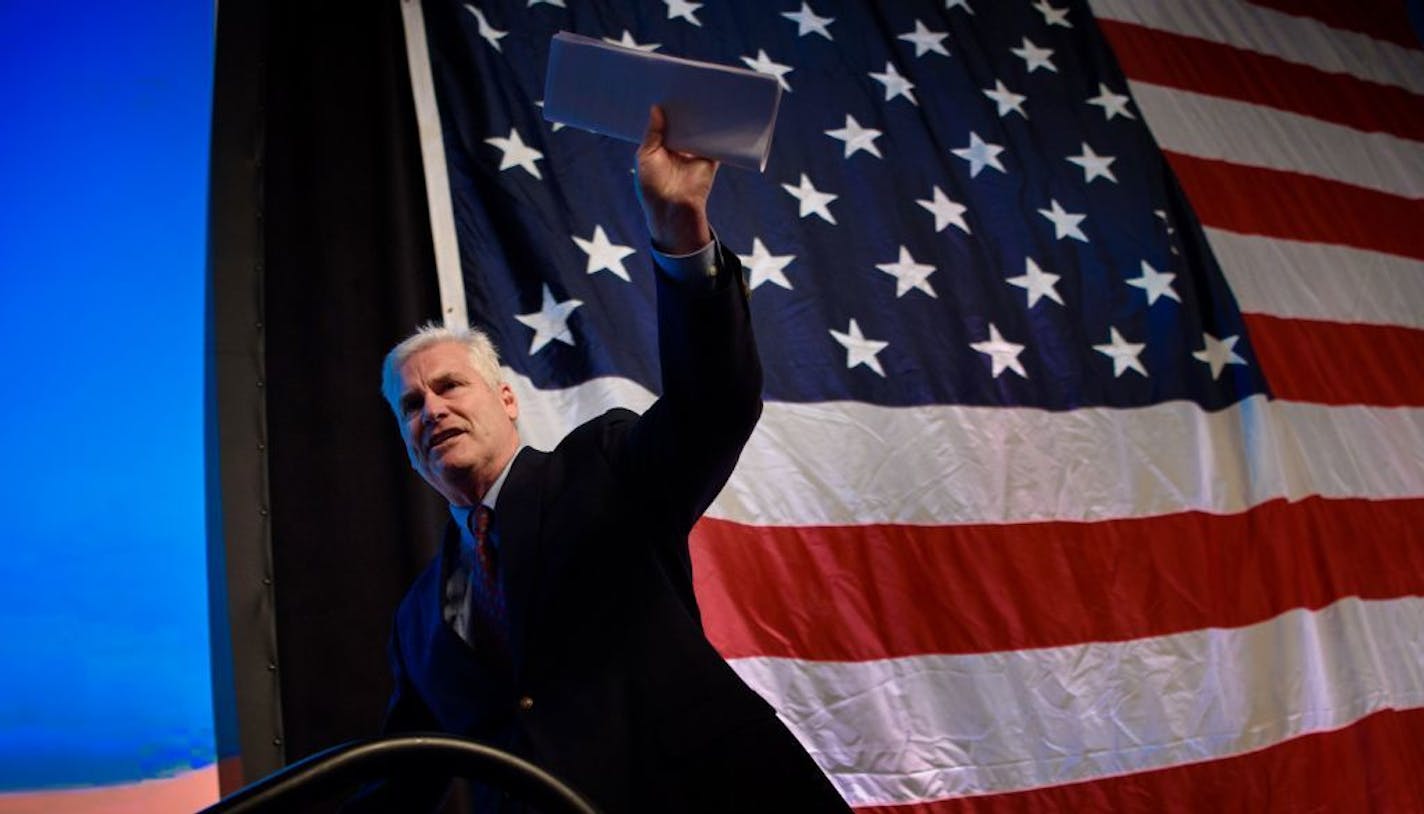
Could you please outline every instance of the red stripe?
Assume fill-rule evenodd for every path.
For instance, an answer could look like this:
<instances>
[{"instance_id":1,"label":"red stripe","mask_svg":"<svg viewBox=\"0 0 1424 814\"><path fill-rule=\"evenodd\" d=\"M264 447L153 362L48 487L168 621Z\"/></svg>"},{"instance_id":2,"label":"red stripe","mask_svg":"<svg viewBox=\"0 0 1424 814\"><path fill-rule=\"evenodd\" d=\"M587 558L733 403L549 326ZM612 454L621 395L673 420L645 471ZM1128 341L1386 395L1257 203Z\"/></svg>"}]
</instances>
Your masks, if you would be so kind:
<instances>
[{"instance_id":1,"label":"red stripe","mask_svg":"<svg viewBox=\"0 0 1424 814\"><path fill-rule=\"evenodd\" d=\"M1366 81L1343 74L1331 73L1227 45L1117 21L1102 20L1099 25L1109 40L1124 72L1132 79L1214 96L1228 98L1301 114L1366 131L1389 133L1403 138L1424 141L1424 98L1401 88Z\"/></svg>"},{"instance_id":2,"label":"red stripe","mask_svg":"<svg viewBox=\"0 0 1424 814\"><path fill-rule=\"evenodd\" d=\"M1202 223L1236 232L1352 246L1424 260L1424 242L1418 235L1424 221L1424 200L1411 199L1300 173L1260 168L1164 151Z\"/></svg>"},{"instance_id":3,"label":"red stripe","mask_svg":"<svg viewBox=\"0 0 1424 814\"><path fill-rule=\"evenodd\" d=\"M1254 352L1274 396L1285 400L1329 404L1362 404L1382 406L1424 406L1424 377L1413 375L1424 355L1424 331L1400 327L1281 318L1262 314L1243 314Z\"/></svg>"},{"instance_id":4,"label":"red stripe","mask_svg":"<svg viewBox=\"0 0 1424 814\"><path fill-rule=\"evenodd\" d=\"M1311 499L1293 503L1277 500L1238 515L1220 516L1195 512L1152 518L1107 521L945 526L759 527L712 519L700 521L692 537L698 594L709 639L726 657L779 656L818 660L866 660L936 653L967 653L1131 639L1218 626L1239 626L1266 620L1294 607L1321 608L1345 596L1387 598L1424 593L1424 499L1377 501Z\"/></svg>"},{"instance_id":5,"label":"red stripe","mask_svg":"<svg viewBox=\"0 0 1424 814\"><path fill-rule=\"evenodd\" d=\"M917 804L856 808L863 814L1021 814L1044 812L1159 812L1189 814L1218 811L1249 811L1255 814L1299 814L1309 812L1422 812L1424 801L1424 709L1378 712L1344 729L1302 736L1256 752L1189 765L1021 792Z\"/></svg>"},{"instance_id":6,"label":"red stripe","mask_svg":"<svg viewBox=\"0 0 1424 814\"><path fill-rule=\"evenodd\" d=\"M1376 39L1415 49L1421 49L1421 43L1417 32L1412 28L1406 7L1406 0L1351 0L1345 3L1338 0L1247 0L1253 5L1274 9L1293 15L1307 17L1335 28L1367 35Z\"/></svg>"}]
</instances>

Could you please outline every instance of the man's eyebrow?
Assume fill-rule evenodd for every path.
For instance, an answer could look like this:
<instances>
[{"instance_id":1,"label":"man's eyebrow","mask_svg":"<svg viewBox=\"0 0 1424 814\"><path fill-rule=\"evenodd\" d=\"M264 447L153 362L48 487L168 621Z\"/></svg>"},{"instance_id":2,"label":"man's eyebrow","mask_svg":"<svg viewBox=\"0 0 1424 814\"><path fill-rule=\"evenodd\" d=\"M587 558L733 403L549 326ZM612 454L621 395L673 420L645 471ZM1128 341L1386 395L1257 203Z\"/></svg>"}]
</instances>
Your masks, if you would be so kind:
<instances>
[{"instance_id":1,"label":"man's eyebrow","mask_svg":"<svg viewBox=\"0 0 1424 814\"><path fill-rule=\"evenodd\" d=\"M430 387L444 387L448 386L466 384L470 381L470 377L457 370L449 370L434 375L429 381Z\"/></svg>"}]
</instances>

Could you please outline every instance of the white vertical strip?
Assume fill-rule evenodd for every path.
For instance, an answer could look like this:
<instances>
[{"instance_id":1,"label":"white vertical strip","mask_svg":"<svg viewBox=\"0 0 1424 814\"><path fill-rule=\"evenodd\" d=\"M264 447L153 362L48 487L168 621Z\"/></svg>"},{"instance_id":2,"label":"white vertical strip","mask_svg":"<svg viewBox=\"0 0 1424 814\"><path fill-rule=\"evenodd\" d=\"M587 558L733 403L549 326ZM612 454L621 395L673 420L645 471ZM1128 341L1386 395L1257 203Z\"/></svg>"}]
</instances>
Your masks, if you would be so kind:
<instances>
[{"instance_id":1,"label":"white vertical strip","mask_svg":"<svg viewBox=\"0 0 1424 814\"><path fill-rule=\"evenodd\" d=\"M445 325L454 328L467 327L469 323L439 117L433 85L422 10L419 0L400 0L412 90L417 117L442 313Z\"/></svg>"}]
</instances>

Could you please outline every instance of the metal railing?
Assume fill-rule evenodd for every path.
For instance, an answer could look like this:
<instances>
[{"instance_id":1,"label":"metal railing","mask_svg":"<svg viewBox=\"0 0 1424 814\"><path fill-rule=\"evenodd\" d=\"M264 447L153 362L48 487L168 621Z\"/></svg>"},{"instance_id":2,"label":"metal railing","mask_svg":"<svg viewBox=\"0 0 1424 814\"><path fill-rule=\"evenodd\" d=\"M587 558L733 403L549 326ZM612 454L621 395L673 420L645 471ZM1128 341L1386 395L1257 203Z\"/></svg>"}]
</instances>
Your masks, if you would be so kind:
<instances>
[{"instance_id":1,"label":"metal railing","mask_svg":"<svg viewBox=\"0 0 1424 814\"><path fill-rule=\"evenodd\" d=\"M502 751L471 740L439 734L417 734L359 740L341 744L301 760L235 792L198 814L258 814L301 810L302 805L320 799L343 787L355 788L357 784L377 778L402 774L428 776L432 781L457 776L469 777L507 792L548 814L600 814L590 802L551 774L526 761Z\"/></svg>"}]
</instances>

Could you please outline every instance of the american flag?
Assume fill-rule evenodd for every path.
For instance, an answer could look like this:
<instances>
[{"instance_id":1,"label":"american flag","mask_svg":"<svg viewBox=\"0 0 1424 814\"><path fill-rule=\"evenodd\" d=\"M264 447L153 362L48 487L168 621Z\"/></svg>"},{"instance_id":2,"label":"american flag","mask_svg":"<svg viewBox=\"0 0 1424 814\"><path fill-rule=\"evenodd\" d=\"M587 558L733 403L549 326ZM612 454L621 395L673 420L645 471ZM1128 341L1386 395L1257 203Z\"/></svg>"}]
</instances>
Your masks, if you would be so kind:
<instances>
[{"instance_id":1,"label":"american flag","mask_svg":"<svg viewBox=\"0 0 1424 814\"><path fill-rule=\"evenodd\" d=\"M1424 383L1424 56L1400 6L1283 0L1172 3L1143 0L725 1L425 0L423 14L469 319L493 334L521 399L524 438L546 449L577 423L615 404L644 408L658 392L653 292L645 229L633 195L632 146L543 121L540 108L550 36L563 29L629 46L774 74L784 91L773 151L764 174L723 169L709 207L720 240L744 259L766 379L766 410L734 476L693 535L697 586L709 637L749 683L771 701L848 800L863 811L1045 810L1424 810Z\"/></svg>"}]
</instances>

